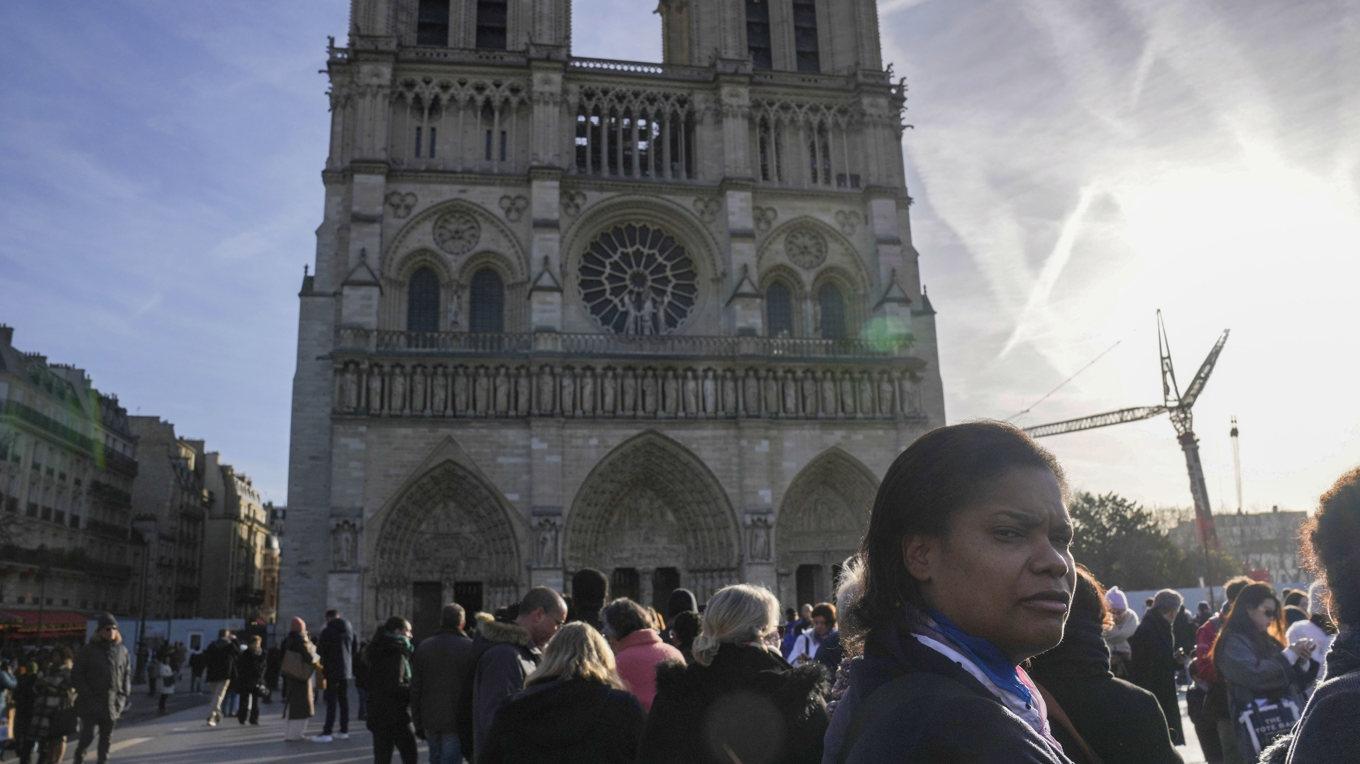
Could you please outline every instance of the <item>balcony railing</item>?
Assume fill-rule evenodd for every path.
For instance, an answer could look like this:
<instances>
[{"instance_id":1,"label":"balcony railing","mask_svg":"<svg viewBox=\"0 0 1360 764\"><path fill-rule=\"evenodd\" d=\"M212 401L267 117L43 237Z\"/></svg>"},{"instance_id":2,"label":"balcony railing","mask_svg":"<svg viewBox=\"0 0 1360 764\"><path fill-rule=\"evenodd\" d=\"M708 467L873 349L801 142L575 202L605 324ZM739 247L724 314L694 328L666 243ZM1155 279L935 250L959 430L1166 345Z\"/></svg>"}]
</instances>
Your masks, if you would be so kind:
<instances>
[{"instance_id":1,"label":"balcony railing","mask_svg":"<svg viewBox=\"0 0 1360 764\"><path fill-rule=\"evenodd\" d=\"M613 75L620 74L678 80L701 81L710 81L715 73L712 68L706 67L596 58L572 58L569 63L569 69L584 72L599 72Z\"/></svg>"},{"instance_id":2,"label":"balcony railing","mask_svg":"<svg viewBox=\"0 0 1360 764\"><path fill-rule=\"evenodd\" d=\"M337 330L337 352L385 353L431 355L524 355L559 354L567 356L685 358L739 358L762 357L785 359L886 359L907 355L914 342L910 334L883 340L857 338L837 339L744 336L702 336L684 335L642 336L540 332L524 333L413 332L346 327Z\"/></svg>"}]
</instances>

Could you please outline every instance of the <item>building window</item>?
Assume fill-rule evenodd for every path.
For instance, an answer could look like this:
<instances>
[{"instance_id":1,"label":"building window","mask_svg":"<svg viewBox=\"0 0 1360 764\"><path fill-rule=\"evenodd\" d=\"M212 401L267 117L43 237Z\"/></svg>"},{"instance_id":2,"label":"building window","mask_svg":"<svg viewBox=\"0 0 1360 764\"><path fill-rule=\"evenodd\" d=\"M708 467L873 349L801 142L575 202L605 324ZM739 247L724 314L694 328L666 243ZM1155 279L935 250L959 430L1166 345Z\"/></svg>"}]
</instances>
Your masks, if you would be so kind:
<instances>
[{"instance_id":1,"label":"building window","mask_svg":"<svg viewBox=\"0 0 1360 764\"><path fill-rule=\"evenodd\" d=\"M797 71L808 73L820 73L821 69L820 64L818 31L815 0L793 0L793 9Z\"/></svg>"},{"instance_id":2,"label":"building window","mask_svg":"<svg viewBox=\"0 0 1360 764\"><path fill-rule=\"evenodd\" d=\"M600 233L582 256L579 273L579 286L587 309L605 331L627 335L662 335L674 333L684 324L696 306L700 279L693 259L687 252L684 245L663 229L646 224L619 224Z\"/></svg>"},{"instance_id":3,"label":"building window","mask_svg":"<svg viewBox=\"0 0 1360 764\"><path fill-rule=\"evenodd\" d=\"M504 287L502 277L493 268L482 268L472 276L470 288L470 331L474 333L501 333L504 327Z\"/></svg>"},{"instance_id":4,"label":"building window","mask_svg":"<svg viewBox=\"0 0 1360 764\"><path fill-rule=\"evenodd\" d=\"M440 296L440 285L438 277L433 270L427 267L421 267L411 275L408 285L408 312L407 331L412 332L435 332L439 330Z\"/></svg>"},{"instance_id":5,"label":"building window","mask_svg":"<svg viewBox=\"0 0 1360 764\"><path fill-rule=\"evenodd\" d=\"M769 337L793 337L793 314L791 294L789 289L783 282L778 281L771 283L766 292L767 329Z\"/></svg>"},{"instance_id":6,"label":"building window","mask_svg":"<svg viewBox=\"0 0 1360 764\"><path fill-rule=\"evenodd\" d=\"M415 129L415 139L414 154L418 159L422 154L422 140L423 128L418 125Z\"/></svg>"},{"instance_id":7,"label":"building window","mask_svg":"<svg viewBox=\"0 0 1360 764\"><path fill-rule=\"evenodd\" d=\"M846 309L844 296L839 288L832 284L825 284L818 290L818 301L820 309L820 336L825 339L844 339L847 335Z\"/></svg>"},{"instance_id":8,"label":"building window","mask_svg":"<svg viewBox=\"0 0 1360 764\"><path fill-rule=\"evenodd\" d=\"M751 57L753 68L759 70L770 70L773 64L768 0L746 0L746 20L748 43L748 51Z\"/></svg>"},{"instance_id":9,"label":"building window","mask_svg":"<svg viewBox=\"0 0 1360 764\"><path fill-rule=\"evenodd\" d=\"M476 29L476 48L483 49L503 50L507 49L507 20L508 16L507 7L507 0L478 0L477 6Z\"/></svg>"},{"instance_id":10,"label":"building window","mask_svg":"<svg viewBox=\"0 0 1360 764\"><path fill-rule=\"evenodd\" d=\"M428 158L436 158L437 128L432 125L429 129L428 154Z\"/></svg>"},{"instance_id":11,"label":"building window","mask_svg":"<svg viewBox=\"0 0 1360 764\"><path fill-rule=\"evenodd\" d=\"M417 45L424 46L446 47L448 43L449 25L449 0L420 0L418 12L417 31Z\"/></svg>"}]
</instances>

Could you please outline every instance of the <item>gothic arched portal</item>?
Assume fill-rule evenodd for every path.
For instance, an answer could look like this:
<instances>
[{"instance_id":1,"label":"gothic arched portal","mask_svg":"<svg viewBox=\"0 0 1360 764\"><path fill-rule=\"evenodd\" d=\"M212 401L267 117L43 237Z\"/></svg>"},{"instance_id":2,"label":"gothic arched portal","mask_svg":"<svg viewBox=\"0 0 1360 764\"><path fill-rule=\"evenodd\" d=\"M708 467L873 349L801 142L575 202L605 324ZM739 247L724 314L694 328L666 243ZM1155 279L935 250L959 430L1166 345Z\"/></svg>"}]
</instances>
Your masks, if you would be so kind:
<instances>
[{"instance_id":1,"label":"gothic arched portal","mask_svg":"<svg viewBox=\"0 0 1360 764\"><path fill-rule=\"evenodd\" d=\"M520 594L518 543L505 506L497 491L472 471L451 461L444 461L431 468L404 490L383 518L376 543L372 573L374 617L378 623L393 613L409 615L418 632L427 630L429 617L437 617L439 607L452 599L470 609L489 610L515 602Z\"/></svg>"},{"instance_id":2,"label":"gothic arched portal","mask_svg":"<svg viewBox=\"0 0 1360 764\"><path fill-rule=\"evenodd\" d=\"M843 561L857 550L866 528L879 482L862 463L841 449L833 448L813 459L787 487L776 523L776 543L781 602L802 604L833 600L835 578Z\"/></svg>"},{"instance_id":3,"label":"gothic arched portal","mask_svg":"<svg viewBox=\"0 0 1360 764\"><path fill-rule=\"evenodd\" d=\"M734 514L726 495L711 471L684 446L659 434L648 431L618 446L592 470L575 496L566 524L565 559L568 575L584 567L598 568L614 579L614 596L633 596L646 604L661 603L676 586L690 589L703 601L721 586L739 580L739 539Z\"/></svg>"}]
</instances>

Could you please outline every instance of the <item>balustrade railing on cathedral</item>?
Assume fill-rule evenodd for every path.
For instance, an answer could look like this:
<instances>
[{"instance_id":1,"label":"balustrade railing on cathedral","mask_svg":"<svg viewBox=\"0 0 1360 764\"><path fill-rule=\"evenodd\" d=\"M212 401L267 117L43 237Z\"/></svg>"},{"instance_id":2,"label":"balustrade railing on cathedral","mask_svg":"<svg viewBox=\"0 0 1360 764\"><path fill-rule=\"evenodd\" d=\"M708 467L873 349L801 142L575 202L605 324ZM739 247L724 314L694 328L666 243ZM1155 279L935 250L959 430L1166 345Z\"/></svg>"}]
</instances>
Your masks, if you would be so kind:
<instances>
[{"instance_id":1,"label":"balustrade railing on cathedral","mask_svg":"<svg viewBox=\"0 0 1360 764\"><path fill-rule=\"evenodd\" d=\"M414 332L343 327L337 330L336 349L341 352L440 354L560 354L576 356L687 357L719 358L726 357L751 357L833 359L889 358L907 355L914 342L910 334L881 341L859 338L835 339L744 336L655 335L644 336L542 332L533 333Z\"/></svg>"}]
</instances>

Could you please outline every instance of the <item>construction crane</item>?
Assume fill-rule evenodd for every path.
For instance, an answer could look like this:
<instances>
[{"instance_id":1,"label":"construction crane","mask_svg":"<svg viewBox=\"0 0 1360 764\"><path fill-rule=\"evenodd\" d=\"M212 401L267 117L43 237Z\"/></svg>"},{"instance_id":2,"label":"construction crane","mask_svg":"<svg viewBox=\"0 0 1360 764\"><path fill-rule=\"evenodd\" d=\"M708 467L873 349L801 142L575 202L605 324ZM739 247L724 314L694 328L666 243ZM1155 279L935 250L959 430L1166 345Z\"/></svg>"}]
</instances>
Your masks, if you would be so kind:
<instances>
[{"instance_id":1,"label":"construction crane","mask_svg":"<svg viewBox=\"0 0 1360 764\"><path fill-rule=\"evenodd\" d=\"M1193 431L1192 407L1203 390L1229 335L1229 330L1224 330L1183 393L1178 386L1162 315L1159 309L1157 320L1164 400L1161 405L1135 407L1025 428L1025 432L1036 438L1087 430L1151 418L1165 413L1169 415L1186 460L1199 538L1207 565L1209 551L1219 547L1208 497L1204 473L1199 453L1198 440Z\"/></svg>"}]
</instances>

